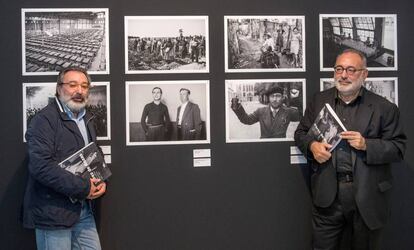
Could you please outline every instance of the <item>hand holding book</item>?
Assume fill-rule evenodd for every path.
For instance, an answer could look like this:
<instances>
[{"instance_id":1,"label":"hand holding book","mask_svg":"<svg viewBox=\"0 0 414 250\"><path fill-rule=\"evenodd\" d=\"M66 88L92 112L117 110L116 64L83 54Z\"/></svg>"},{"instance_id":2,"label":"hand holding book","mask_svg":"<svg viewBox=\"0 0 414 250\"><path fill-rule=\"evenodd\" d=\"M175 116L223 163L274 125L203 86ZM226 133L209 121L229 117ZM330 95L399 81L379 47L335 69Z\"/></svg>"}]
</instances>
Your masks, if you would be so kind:
<instances>
[{"instance_id":1,"label":"hand holding book","mask_svg":"<svg viewBox=\"0 0 414 250\"><path fill-rule=\"evenodd\" d=\"M342 139L348 140L348 144L349 143L351 147L356 148L354 149L365 151L366 149L366 143L365 139L359 132L355 131L345 131L340 134Z\"/></svg>"},{"instance_id":2,"label":"hand holding book","mask_svg":"<svg viewBox=\"0 0 414 250\"><path fill-rule=\"evenodd\" d=\"M316 161L321 164L329 160L331 157L330 149L332 148L332 145L328 144L329 143L323 142L313 141L310 146L310 149Z\"/></svg>"},{"instance_id":3,"label":"hand holding book","mask_svg":"<svg viewBox=\"0 0 414 250\"><path fill-rule=\"evenodd\" d=\"M95 199L101 196L106 190L106 186L105 182L112 174L109 168L105 162L104 157L101 151L95 143L92 142L87 145L67 158L63 161L59 163L60 167L71 173L79 176L90 181L90 190L87 199ZM77 202L77 199L69 197L72 202Z\"/></svg>"},{"instance_id":4,"label":"hand holding book","mask_svg":"<svg viewBox=\"0 0 414 250\"><path fill-rule=\"evenodd\" d=\"M91 199L92 200L98 198L104 194L106 190L106 183L99 179L91 178L90 181L90 191L88 197L87 195L87 199Z\"/></svg>"}]
</instances>

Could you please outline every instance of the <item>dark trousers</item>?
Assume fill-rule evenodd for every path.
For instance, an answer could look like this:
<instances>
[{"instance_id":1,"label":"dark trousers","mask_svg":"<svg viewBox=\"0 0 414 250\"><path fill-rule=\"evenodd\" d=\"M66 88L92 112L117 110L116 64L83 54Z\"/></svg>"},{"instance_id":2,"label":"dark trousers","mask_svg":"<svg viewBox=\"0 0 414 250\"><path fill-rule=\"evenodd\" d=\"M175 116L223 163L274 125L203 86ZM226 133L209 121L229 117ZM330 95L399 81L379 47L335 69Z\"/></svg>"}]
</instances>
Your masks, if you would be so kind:
<instances>
[{"instance_id":1,"label":"dark trousers","mask_svg":"<svg viewBox=\"0 0 414 250\"><path fill-rule=\"evenodd\" d=\"M196 62L199 62L199 49L196 47L192 47L191 54L191 59L192 61L196 60Z\"/></svg>"},{"instance_id":2,"label":"dark trousers","mask_svg":"<svg viewBox=\"0 0 414 250\"><path fill-rule=\"evenodd\" d=\"M163 125L160 125L156 126L149 126L146 135L146 141L162 141L166 140L165 126Z\"/></svg>"},{"instance_id":3,"label":"dark trousers","mask_svg":"<svg viewBox=\"0 0 414 250\"><path fill-rule=\"evenodd\" d=\"M197 140L200 138L196 138L196 131L191 131L187 129L183 129L181 126L177 126L177 140Z\"/></svg>"},{"instance_id":4,"label":"dark trousers","mask_svg":"<svg viewBox=\"0 0 414 250\"><path fill-rule=\"evenodd\" d=\"M313 250L343 250L347 249L358 250L380 250L383 229L370 230L365 223L358 210L355 201L352 182L339 182L337 197L331 206L326 208L322 208L314 206L312 211L313 215Z\"/></svg>"}]
</instances>

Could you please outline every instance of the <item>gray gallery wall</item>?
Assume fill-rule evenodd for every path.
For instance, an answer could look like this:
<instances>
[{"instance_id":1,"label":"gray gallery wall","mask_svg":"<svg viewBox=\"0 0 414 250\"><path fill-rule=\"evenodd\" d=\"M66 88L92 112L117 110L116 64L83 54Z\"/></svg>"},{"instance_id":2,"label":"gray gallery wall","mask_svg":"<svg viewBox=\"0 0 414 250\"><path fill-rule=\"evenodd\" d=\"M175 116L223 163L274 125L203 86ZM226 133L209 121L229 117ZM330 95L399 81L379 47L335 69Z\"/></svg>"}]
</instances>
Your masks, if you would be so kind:
<instances>
[{"instance_id":1,"label":"gray gallery wall","mask_svg":"<svg viewBox=\"0 0 414 250\"><path fill-rule=\"evenodd\" d=\"M309 249L311 238L310 210L311 202L305 179L306 171L303 167L290 165L290 147L294 142L225 144L225 98L224 79L291 78L307 78L307 97L319 91L319 79L331 77L331 73L319 71L319 14L398 14L398 71L372 72L371 77L399 77L399 103L409 141L406 158L403 163L395 164L391 219L386 231L385 249L409 250L414 248L414 149L413 145L414 107L412 72L414 61L413 3L408 0L350 0L346 1L268 0L258 1L238 0L193 0L171 1L161 0L143 1L123 0L53 1L47 0L25 1L21 0L9 1L1 0L0 17L0 58L1 82L0 101L1 113L0 168L1 172L0 189L0 249L35 249L34 232L22 228L18 220L27 174L26 146L22 141L22 82L48 82L56 80L54 76L22 76L21 61L21 8L44 8L83 7L109 8L110 56L110 74L93 76L94 81L111 81L111 141L105 143L112 146L112 167L113 173L107 193L100 203L99 230L104 249L181 249L207 250L222 249L269 249L296 250ZM125 81L158 80L187 80L210 80L211 143L206 145L125 146ZM210 36L210 74L124 75L124 15L208 15ZM224 74L224 15L306 15L306 72L288 73L250 73ZM192 152L193 148L212 148L212 168L192 168Z\"/></svg>"}]
</instances>

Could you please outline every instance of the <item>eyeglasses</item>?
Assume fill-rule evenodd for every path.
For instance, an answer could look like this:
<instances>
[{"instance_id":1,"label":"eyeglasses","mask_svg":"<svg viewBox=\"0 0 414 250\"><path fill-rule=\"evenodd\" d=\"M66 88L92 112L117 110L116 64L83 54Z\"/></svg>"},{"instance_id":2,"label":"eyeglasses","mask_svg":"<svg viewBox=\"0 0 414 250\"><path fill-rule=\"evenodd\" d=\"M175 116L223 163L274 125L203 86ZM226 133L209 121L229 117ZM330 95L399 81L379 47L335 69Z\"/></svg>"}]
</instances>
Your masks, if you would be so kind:
<instances>
[{"instance_id":1,"label":"eyeglasses","mask_svg":"<svg viewBox=\"0 0 414 250\"><path fill-rule=\"evenodd\" d=\"M79 87L80 86L82 90L88 90L90 87L91 86L87 83L80 83L73 81L69 82L65 82L61 84L66 84L71 89L75 89Z\"/></svg>"},{"instance_id":2,"label":"eyeglasses","mask_svg":"<svg viewBox=\"0 0 414 250\"><path fill-rule=\"evenodd\" d=\"M342 74L345 70L348 75L353 75L358 71L362 71L367 69L364 68L358 69L354 67L350 66L350 67L345 68L341 66L335 66L334 68L334 72L337 74Z\"/></svg>"}]
</instances>

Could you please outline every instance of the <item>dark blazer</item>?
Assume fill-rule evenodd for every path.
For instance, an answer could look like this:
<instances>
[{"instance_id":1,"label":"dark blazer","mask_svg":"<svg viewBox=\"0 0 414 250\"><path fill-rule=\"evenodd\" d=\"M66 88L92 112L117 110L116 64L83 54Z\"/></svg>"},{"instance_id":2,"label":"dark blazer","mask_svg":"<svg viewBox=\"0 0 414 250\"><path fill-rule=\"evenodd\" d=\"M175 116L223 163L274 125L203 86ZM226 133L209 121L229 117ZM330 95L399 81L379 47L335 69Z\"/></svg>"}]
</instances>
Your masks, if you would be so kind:
<instances>
[{"instance_id":1,"label":"dark blazer","mask_svg":"<svg viewBox=\"0 0 414 250\"><path fill-rule=\"evenodd\" d=\"M396 105L391 103L382 97L362 88L362 92L359 107L354 120L354 128L346 129L360 132L366 140L366 151L361 151L351 148L351 156L353 165L355 198L357 206L362 217L369 228L373 230L383 227L389 214L389 196L392 185L391 163L401 161L405 152L406 136L403 131L399 110ZM311 177L311 188L314 204L319 207L329 207L335 199L337 191L337 185L335 151L332 154L332 158L323 164L318 164L308 146L314 140L307 133L321 109L328 102L333 108L337 93L336 87L331 89L315 94L308 105L303 118L295 131L295 141L297 145L308 159L308 163L312 168L314 172Z\"/></svg>"},{"instance_id":2,"label":"dark blazer","mask_svg":"<svg viewBox=\"0 0 414 250\"><path fill-rule=\"evenodd\" d=\"M247 114L241 104L237 109L233 110L240 121L244 124L250 125L259 122L260 124L261 138L285 138L286 136L287 129L291 121L297 121L301 118L301 114L297 109L283 106L280 107L274 119L272 113L270 106L259 108L251 114Z\"/></svg>"},{"instance_id":3,"label":"dark blazer","mask_svg":"<svg viewBox=\"0 0 414 250\"><path fill-rule=\"evenodd\" d=\"M198 105L191 102L188 102L183 115L181 123L181 138L177 138L180 140L199 140L201 136L202 121L201 119L199 106ZM178 126L178 124L180 111L181 110L181 106L179 106L177 110L177 117L176 121Z\"/></svg>"},{"instance_id":4,"label":"dark blazer","mask_svg":"<svg viewBox=\"0 0 414 250\"><path fill-rule=\"evenodd\" d=\"M28 228L57 229L70 227L78 222L81 210L81 202L72 203L68 197L72 197L81 200L85 199L89 193L90 187L90 182L79 176L74 175L59 167L58 163L62 161L80 149L84 146L84 141L82 136L76 123L67 116L59 102L55 97L55 101L44 108L32 119L27 130L26 135L29 159L28 167L29 173L23 205L23 225ZM96 141L96 135L91 114L87 112L84 117L84 119L88 132L90 141Z\"/></svg>"}]
</instances>

